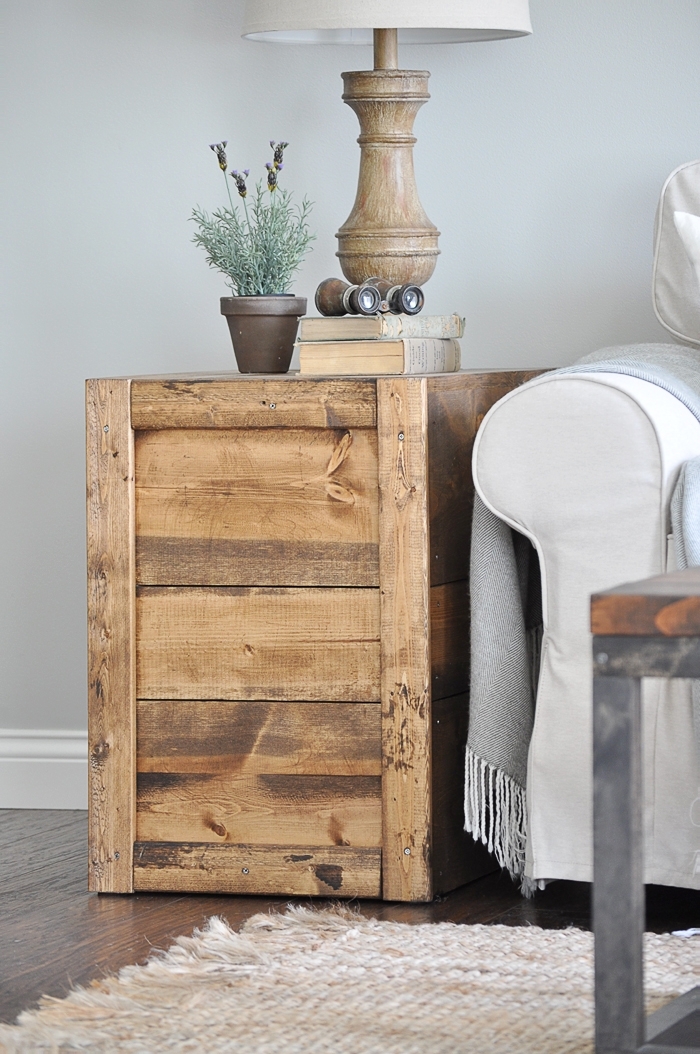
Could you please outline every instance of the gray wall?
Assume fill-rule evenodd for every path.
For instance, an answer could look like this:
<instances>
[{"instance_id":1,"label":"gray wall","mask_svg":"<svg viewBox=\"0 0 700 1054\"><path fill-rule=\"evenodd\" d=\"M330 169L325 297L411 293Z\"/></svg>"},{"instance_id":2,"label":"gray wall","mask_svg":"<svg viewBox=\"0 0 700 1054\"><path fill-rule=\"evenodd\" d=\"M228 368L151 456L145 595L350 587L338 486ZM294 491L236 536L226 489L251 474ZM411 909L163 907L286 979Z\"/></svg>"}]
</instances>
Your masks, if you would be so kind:
<instances>
[{"instance_id":1,"label":"gray wall","mask_svg":"<svg viewBox=\"0 0 700 1054\"><path fill-rule=\"evenodd\" d=\"M231 369L232 356L217 300L227 289L190 241L189 211L196 202L210 209L222 201L221 177L207 143L227 138L232 165L262 171L269 138L290 140L285 184L315 201L316 248L299 276L295 291L310 297L320 279L336 272L334 233L352 206L358 159L356 118L340 101L340 71L370 64L368 49L267 46L240 40L241 3L231 0L0 0L1 152L0 316L2 471L0 630L0 728L84 728L85 696L83 380L92 375ZM459 311L467 316L464 364L483 367L560 365L603 344L664 338L649 298L653 214L660 185L673 167L700 154L700 4L691 0L531 0L535 36L524 40L403 50L403 65L432 70L432 100L417 118L416 168L423 205L442 233L439 267L426 291L428 312Z\"/></svg>"}]
</instances>

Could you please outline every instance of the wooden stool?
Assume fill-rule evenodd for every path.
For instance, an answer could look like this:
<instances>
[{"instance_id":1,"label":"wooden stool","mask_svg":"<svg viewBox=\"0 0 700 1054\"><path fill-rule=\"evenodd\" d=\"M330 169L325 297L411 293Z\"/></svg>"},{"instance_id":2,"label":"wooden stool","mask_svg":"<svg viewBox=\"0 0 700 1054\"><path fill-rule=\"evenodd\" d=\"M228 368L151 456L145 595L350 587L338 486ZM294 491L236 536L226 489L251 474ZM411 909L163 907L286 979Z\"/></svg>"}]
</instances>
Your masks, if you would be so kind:
<instances>
[{"instance_id":1,"label":"wooden stool","mask_svg":"<svg viewBox=\"0 0 700 1054\"><path fill-rule=\"evenodd\" d=\"M594 873L593 910L595 949L596 1054L689 1054L700 1051L700 985L650 1016L645 1025L643 995L643 941L644 917L642 756L641 743L641 677L700 678L700 568L693 568L618 587L591 597L594 671L593 687L594 763Z\"/></svg>"}]
</instances>

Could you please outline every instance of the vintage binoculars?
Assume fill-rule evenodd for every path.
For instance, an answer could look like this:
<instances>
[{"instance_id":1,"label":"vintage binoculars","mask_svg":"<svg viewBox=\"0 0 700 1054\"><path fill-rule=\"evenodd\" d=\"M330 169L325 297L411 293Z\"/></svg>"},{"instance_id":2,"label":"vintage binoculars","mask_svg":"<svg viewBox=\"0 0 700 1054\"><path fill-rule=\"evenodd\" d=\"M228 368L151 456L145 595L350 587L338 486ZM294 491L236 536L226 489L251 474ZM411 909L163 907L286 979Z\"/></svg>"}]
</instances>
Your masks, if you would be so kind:
<instances>
[{"instance_id":1,"label":"vintage binoculars","mask_svg":"<svg viewBox=\"0 0 700 1054\"><path fill-rule=\"evenodd\" d=\"M412 284L394 285L387 281L379 278L371 278L362 284L351 285L339 279L329 278L320 283L315 295L316 308L322 316L341 316L347 314L373 315L379 312L403 313L411 315L419 313L424 305L424 296L420 287Z\"/></svg>"}]
</instances>

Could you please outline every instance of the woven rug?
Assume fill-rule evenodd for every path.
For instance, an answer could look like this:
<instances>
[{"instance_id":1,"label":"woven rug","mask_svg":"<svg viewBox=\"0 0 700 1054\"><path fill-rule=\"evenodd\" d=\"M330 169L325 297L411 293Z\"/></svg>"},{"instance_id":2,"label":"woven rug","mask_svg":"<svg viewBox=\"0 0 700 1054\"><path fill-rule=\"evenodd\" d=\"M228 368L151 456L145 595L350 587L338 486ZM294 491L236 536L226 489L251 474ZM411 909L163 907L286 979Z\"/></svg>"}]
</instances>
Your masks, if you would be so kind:
<instances>
[{"instance_id":1,"label":"woven rug","mask_svg":"<svg viewBox=\"0 0 700 1054\"><path fill-rule=\"evenodd\" d=\"M244 1051L265 1054L308 1054L327 1051L360 1054L579 1054L592 1051L592 936L584 931L441 923L411 925L366 919L343 908L316 911L292 906L285 914L256 915L236 934L218 917L190 937L182 937L166 952L156 954L146 965L126 967L119 975L75 991L64 1000L44 999L39 1009L21 1014L18 1026L0 1026L1 1051L125 1051L138 1053ZM670 935L646 935L646 986L651 1010L698 983L700 938L684 939Z\"/></svg>"}]
</instances>

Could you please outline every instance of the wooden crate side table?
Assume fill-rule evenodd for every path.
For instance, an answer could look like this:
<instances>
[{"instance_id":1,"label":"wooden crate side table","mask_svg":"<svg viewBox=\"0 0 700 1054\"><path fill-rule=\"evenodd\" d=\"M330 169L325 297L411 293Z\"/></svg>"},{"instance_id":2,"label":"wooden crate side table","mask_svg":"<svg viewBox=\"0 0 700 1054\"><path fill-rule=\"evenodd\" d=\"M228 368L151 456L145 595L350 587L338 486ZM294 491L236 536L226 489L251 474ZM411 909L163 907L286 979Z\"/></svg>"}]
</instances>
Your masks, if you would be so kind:
<instances>
[{"instance_id":1,"label":"wooden crate side table","mask_svg":"<svg viewBox=\"0 0 700 1054\"><path fill-rule=\"evenodd\" d=\"M643 937L644 925L642 745L641 734L641 677L700 678L700 568L692 568L625 585L591 597L593 642L594 870L593 905L595 956L596 1054L691 1054L700 1052L700 985L645 1019L643 991Z\"/></svg>"},{"instance_id":2,"label":"wooden crate side table","mask_svg":"<svg viewBox=\"0 0 700 1054\"><path fill-rule=\"evenodd\" d=\"M484 872L493 864L463 830L463 761L468 705L468 559L472 489L470 459L475 430L492 403L537 372L492 371L418 377L318 378L221 375L88 380L89 810L90 889L103 892L146 890L372 897L423 902Z\"/></svg>"}]
</instances>

